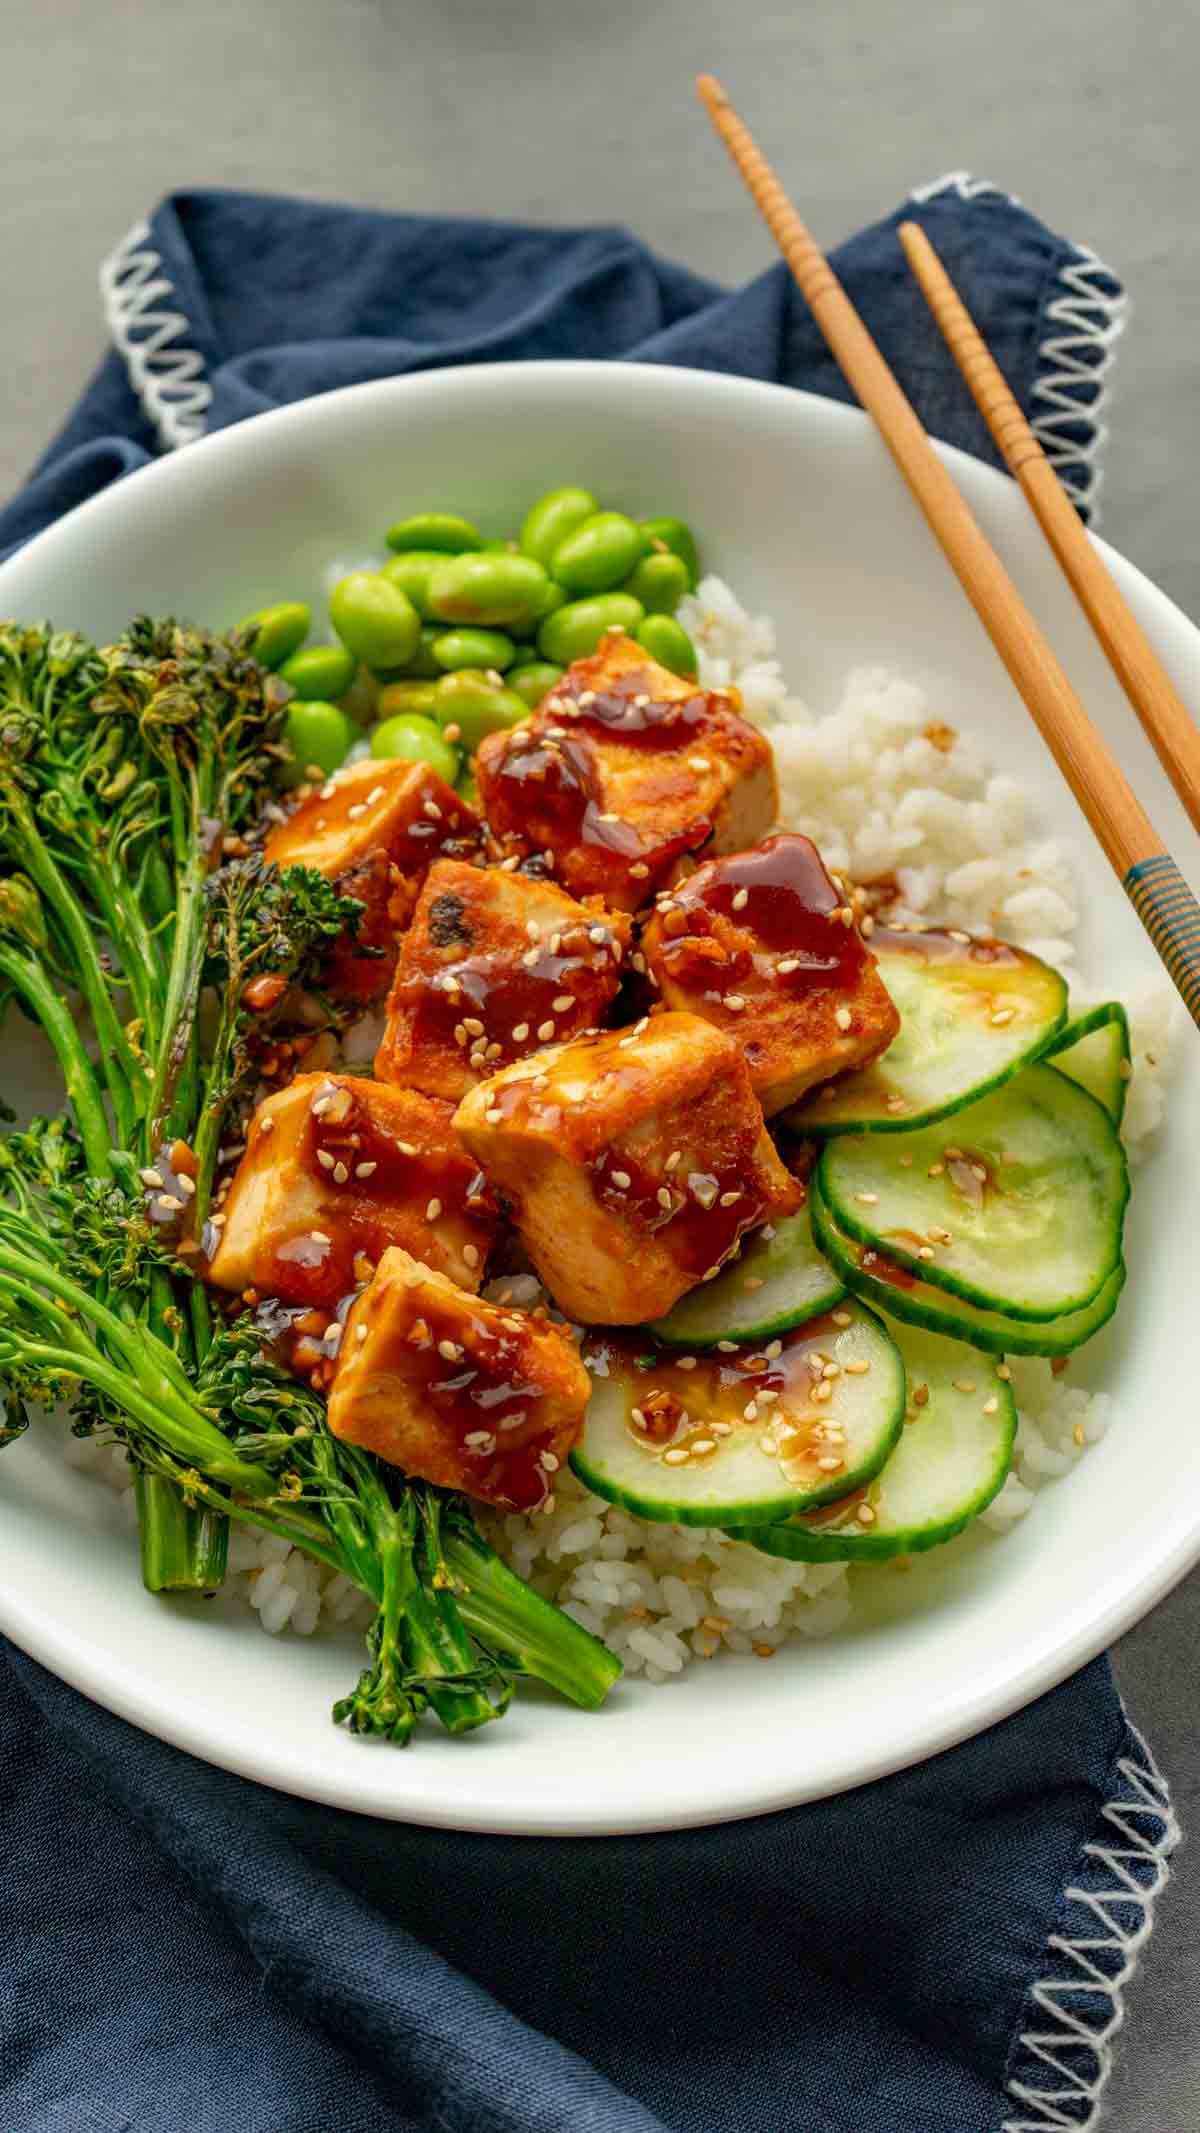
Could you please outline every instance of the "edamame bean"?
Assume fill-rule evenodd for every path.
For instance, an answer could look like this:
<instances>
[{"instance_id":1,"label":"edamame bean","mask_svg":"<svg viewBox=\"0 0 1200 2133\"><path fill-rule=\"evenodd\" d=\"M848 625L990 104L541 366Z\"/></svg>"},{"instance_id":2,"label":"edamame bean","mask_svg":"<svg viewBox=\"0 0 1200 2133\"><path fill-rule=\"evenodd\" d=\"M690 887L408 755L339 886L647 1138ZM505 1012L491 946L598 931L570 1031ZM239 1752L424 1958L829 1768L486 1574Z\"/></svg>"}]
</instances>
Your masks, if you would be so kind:
<instances>
[{"instance_id":1,"label":"edamame bean","mask_svg":"<svg viewBox=\"0 0 1200 2133\"><path fill-rule=\"evenodd\" d=\"M432 649L440 671L450 671L465 668L504 670L512 664L516 650L513 639L500 631L463 627L443 632L435 638Z\"/></svg>"},{"instance_id":2,"label":"edamame bean","mask_svg":"<svg viewBox=\"0 0 1200 2133\"><path fill-rule=\"evenodd\" d=\"M402 714L418 714L429 719L435 715L436 683L429 679L391 681L379 691L375 707L378 720L385 721Z\"/></svg>"},{"instance_id":3,"label":"edamame bean","mask_svg":"<svg viewBox=\"0 0 1200 2133\"><path fill-rule=\"evenodd\" d=\"M431 611L428 604L429 583L432 572L446 561L444 553L430 549L414 549L397 554L381 567L380 575L406 595L422 617L428 619Z\"/></svg>"},{"instance_id":4,"label":"edamame bean","mask_svg":"<svg viewBox=\"0 0 1200 2133\"><path fill-rule=\"evenodd\" d=\"M695 589L700 573L699 556L695 539L689 527L680 519L673 517L660 517L641 521L641 529L653 553L671 552L680 557L687 567L689 578L689 589Z\"/></svg>"},{"instance_id":5,"label":"edamame bean","mask_svg":"<svg viewBox=\"0 0 1200 2133\"><path fill-rule=\"evenodd\" d=\"M506 677L506 688L521 697L531 710L536 708L559 680L564 670L560 665L545 661L534 661L510 669Z\"/></svg>"},{"instance_id":6,"label":"edamame bean","mask_svg":"<svg viewBox=\"0 0 1200 2133\"><path fill-rule=\"evenodd\" d=\"M659 613L673 613L679 602L689 589L689 574L683 559L675 553L663 551L644 555L622 588L639 600L648 614Z\"/></svg>"},{"instance_id":7,"label":"edamame bean","mask_svg":"<svg viewBox=\"0 0 1200 2133\"><path fill-rule=\"evenodd\" d=\"M290 754L283 775L287 786L298 785L311 775L327 776L341 765L355 737L355 730L350 720L338 706L330 701L297 699L287 708L283 737Z\"/></svg>"},{"instance_id":8,"label":"edamame bean","mask_svg":"<svg viewBox=\"0 0 1200 2133\"><path fill-rule=\"evenodd\" d=\"M261 609L246 617L238 627L242 630L255 632L250 648L253 657L266 669L275 670L302 645L310 629L311 615L309 607L302 603L279 603Z\"/></svg>"},{"instance_id":9,"label":"edamame bean","mask_svg":"<svg viewBox=\"0 0 1200 2133\"><path fill-rule=\"evenodd\" d=\"M484 671L463 669L445 675L435 688L435 715L443 726L458 726L462 747L471 755L488 733L519 724L529 716L530 707L522 697L503 685L496 685Z\"/></svg>"},{"instance_id":10,"label":"edamame bean","mask_svg":"<svg viewBox=\"0 0 1200 2133\"><path fill-rule=\"evenodd\" d=\"M636 640L656 661L673 673L685 678L694 678L697 672L697 657L691 640L684 628L673 617L660 613L647 616L634 632Z\"/></svg>"},{"instance_id":11,"label":"edamame bean","mask_svg":"<svg viewBox=\"0 0 1200 2133\"><path fill-rule=\"evenodd\" d=\"M625 593L613 592L569 603L550 615L540 629L537 641L539 651L546 660L565 666L594 652L606 631L617 627L633 633L645 617L640 601Z\"/></svg>"},{"instance_id":12,"label":"edamame bean","mask_svg":"<svg viewBox=\"0 0 1200 2133\"><path fill-rule=\"evenodd\" d=\"M645 551L645 538L635 522L619 512L607 511L594 514L567 536L554 551L548 566L555 580L576 595L588 595L612 590L628 577Z\"/></svg>"},{"instance_id":13,"label":"edamame bean","mask_svg":"<svg viewBox=\"0 0 1200 2133\"><path fill-rule=\"evenodd\" d=\"M331 622L343 642L354 655L374 669L402 666L415 652L420 642L420 619L416 608L403 591L382 576L358 570L340 579L331 592L329 604Z\"/></svg>"},{"instance_id":14,"label":"edamame bean","mask_svg":"<svg viewBox=\"0 0 1200 2133\"><path fill-rule=\"evenodd\" d=\"M555 549L572 533L599 510L597 499L585 489L577 487L563 487L547 493L532 506L523 523L520 540L521 548L548 569Z\"/></svg>"},{"instance_id":15,"label":"edamame bean","mask_svg":"<svg viewBox=\"0 0 1200 2133\"><path fill-rule=\"evenodd\" d=\"M395 551L432 550L452 554L483 549L483 538L476 527L463 517L450 513L425 513L411 516L394 524L386 533L387 545Z\"/></svg>"},{"instance_id":16,"label":"edamame bean","mask_svg":"<svg viewBox=\"0 0 1200 2133\"><path fill-rule=\"evenodd\" d=\"M447 621L486 626L500 625L538 614L546 594L547 577L539 562L523 554L465 554L446 559L431 575L428 598L432 614Z\"/></svg>"},{"instance_id":17,"label":"edamame bean","mask_svg":"<svg viewBox=\"0 0 1200 2133\"><path fill-rule=\"evenodd\" d=\"M460 766L459 750L447 741L439 726L430 718L403 712L376 726L370 737L371 755L381 759L400 759L428 764L449 784L454 785Z\"/></svg>"},{"instance_id":18,"label":"edamame bean","mask_svg":"<svg viewBox=\"0 0 1200 2133\"><path fill-rule=\"evenodd\" d=\"M331 702L343 696L353 681L356 663L352 654L341 645L319 645L300 649L287 658L278 670L280 678L287 683L301 700Z\"/></svg>"}]
</instances>

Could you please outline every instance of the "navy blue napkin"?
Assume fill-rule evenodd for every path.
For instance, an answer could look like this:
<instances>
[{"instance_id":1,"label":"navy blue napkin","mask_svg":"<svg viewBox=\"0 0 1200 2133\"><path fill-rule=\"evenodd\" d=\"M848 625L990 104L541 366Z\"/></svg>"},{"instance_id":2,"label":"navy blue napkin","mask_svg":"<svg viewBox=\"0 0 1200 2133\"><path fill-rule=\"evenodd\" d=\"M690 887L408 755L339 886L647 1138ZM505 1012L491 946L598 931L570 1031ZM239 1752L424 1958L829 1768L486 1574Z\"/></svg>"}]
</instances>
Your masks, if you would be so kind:
<instances>
[{"instance_id":1,"label":"navy blue napkin","mask_svg":"<svg viewBox=\"0 0 1200 2133\"><path fill-rule=\"evenodd\" d=\"M374 1822L273 1795L141 1735L0 1642L4 1935L0 1987L0 2127L22 2133L739 2133L1027 2133L1085 2125L1105 2077L1122 1985L1163 1877L1175 1826L1166 1786L1124 1716L1104 1660L973 1742L872 1787L785 1814L675 1835L558 1842L456 1835ZM723 369L848 396L782 267L731 293L657 258L622 230L555 231L389 216L281 199L207 191L173 196L117 250L103 277L114 348L23 492L0 515L0 553L161 450L284 401L372 377L470 361L603 355ZM1094 501L1104 379L1122 295L1110 272L992 189L953 178L902 209L920 215L1085 513ZM890 217L833 254L849 290L932 431L989 459L995 455L904 268Z\"/></svg>"}]
</instances>

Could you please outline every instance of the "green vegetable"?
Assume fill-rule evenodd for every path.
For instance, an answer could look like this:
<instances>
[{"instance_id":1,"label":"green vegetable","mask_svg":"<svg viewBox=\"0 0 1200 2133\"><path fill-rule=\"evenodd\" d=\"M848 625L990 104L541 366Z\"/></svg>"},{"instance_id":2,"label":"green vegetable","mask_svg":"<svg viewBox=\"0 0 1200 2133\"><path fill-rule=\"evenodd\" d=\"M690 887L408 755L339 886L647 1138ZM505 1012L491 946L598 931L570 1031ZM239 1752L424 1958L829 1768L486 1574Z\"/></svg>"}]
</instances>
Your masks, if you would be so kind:
<instances>
[{"instance_id":1,"label":"green vegetable","mask_svg":"<svg viewBox=\"0 0 1200 2133\"><path fill-rule=\"evenodd\" d=\"M446 562L444 552L429 549L404 551L392 557L382 566L379 575L401 592L410 600L420 616L428 620L432 613L429 603L429 590L432 574Z\"/></svg>"},{"instance_id":2,"label":"green vegetable","mask_svg":"<svg viewBox=\"0 0 1200 2133\"><path fill-rule=\"evenodd\" d=\"M278 670L280 677L301 699L334 702L349 690L354 678L356 663L353 655L342 646L318 645L295 651Z\"/></svg>"},{"instance_id":3,"label":"green vegetable","mask_svg":"<svg viewBox=\"0 0 1200 2133\"><path fill-rule=\"evenodd\" d=\"M433 651L440 670L449 671L465 668L504 670L512 664L516 649L512 639L500 631L466 627L444 631L433 640Z\"/></svg>"},{"instance_id":4,"label":"green vegetable","mask_svg":"<svg viewBox=\"0 0 1200 2133\"><path fill-rule=\"evenodd\" d=\"M680 557L671 553L653 552L643 556L622 588L641 602L648 616L657 613L671 614L690 588L687 567Z\"/></svg>"},{"instance_id":5,"label":"green vegetable","mask_svg":"<svg viewBox=\"0 0 1200 2133\"><path fill-rule=\"evenodd\" d=\"M1047 1049L1046 1058L1053 1061L1058 1070L1079 1083L1102 1103L1118 1128L1121 1124L1131 1075L1130 1037L1126 1013L1120 1002L1106 1002L1068 1023Z\"/></svg>"},{"instance_id":6,"label":"green vegetable","mask_svg":"<svg viewBox=\"0 0 1200 2133\"><path fill-rule=\"evenodd\" d=\"M995 1366L955 1341L905 1328L892 1328L906 1367L911 1416L886 1464L861 1495L771 1527L748 1526L734 1534L771 1555L799 1561L871 1561L919 1552L948 1541L996 1496L1009 1472L1017 1418L1010 1384L996 1374Z\"/></svg>"},{"instance_id":7,"label":"green vegetable","mask_svg":"<svg viewBox=\"0 0 1200 2133\"><path fill-rule=\"evenodd\" d=\"M479 550L484 546L483 538L473 524L463 517L443 512L413 515L393 525L385 536L388 546L396 551L431 550L449 553Z\"/></svg>"},{"instance_id":8,"label":"green vegetable","mask_svg":"<svg viewBox=\"0 0 1200 2133\"><path fill-rule=\"evenodd\" d=\"M821 1137L853 1130L892 1135L952 1114L1010 1078L1047 1048L1066 1022L1066 987L1058 972L1026 951L944 932L906 933L890 930L872 940L880 975L900 1015L900 1030L877 1061L809 1094L782 1116L790 1130Z\"/></svg>"},{"instance_id":9,"label":"green vegetable","mask_svg":"<svg viewBox=\"0 0 1200 2133\"><path fill-rule=\"evenodd\" d=\"M396 676L387 679L413 678L434 679L439 677L443 669L433 651L434 642L445 633L441 624L424 623L421 629L420 641L416 652L407 664L404 677Z\"/></svg>"},{"instance_id":10,"label":"green vegetable","mask_svg":"<svg viewBox=\"0 0 1200 2133\"><path fill-rule=\"evenodd\" d=\"M844 1297L846 1284L814 1243L812 1219L807 1206L791 1217L782 1218L750 1237L739 1258L710 1283L702 1283L683 1296L668 1315L648 1326L648 1332L661 1344L701 1350L722 1340L749 1341L766 1340L834 1307Z\"/></svg>"},{"instance_id":11,"label":"green vegetable","mask_svg":"<svg viewBox=\"0 0 1200 2133\"><path fill-rule=\"evenodd\" d=\"M677 675L691 679L697 672L697 658L691 639L681 625L670 615L657 613L647 616L634 632L637 641L658 663Z\"/></svg>"},{"instance_id":12,"label":"green vegetable","mask_svg":"<svg viewBox=\"0 0 1200 2133\"><path fill-rule=\"evenodd\" d=\"M520 724L529 715L529 707L522 697L512 690L489 679L487 673L477 670L463 669L445 675L435 688L434 712L441 726L458 726L462 745L467 754L473 754L487 733Z\"/></svg>"},{"instance_id":13,"label":"green vegetable","mask_svg":"<svg viewBox=\"0 0 1200 2133\"><path fill-rule=\"evenodd\" d=\"M688 572L689 589L694 590L699 580L700 566L697 544L689 527L680 519L673 517L660 517L641 521L641 530L651 551L656 553L671 552L684 562Z\"/></svg>"},{"instance_id":14,"label":"green vegetable","mask_svg":"<svg viewBox=\"0 0 1200 2133\"><path fill-rule=\"evenodd\" d=\"M341 765L356 736L353 724L344 711L332 702L300 699L288 706L283 736L289 757L284 770L285 783L298 785L315 772L327 776Z\"/></svg>"},{"instance_id":15,"label":"green vegetable","mask_svg":"<svg viewBox=\"0 0 1200 2133\"><path fill-rule=\"evenodd\" d=\"M346 575L333 587L329 603L330 618L339 637L355 657L374 669L403 665L416 651L420 641L420 619L416 608L404 592L382 576L359 570Z\"/></svg>"},{"instance_id":16,"label":"green vegetable","mask_svg":"<svg viewBox=\"0 0 1200 2133\"><path fill-rule=\"evenodd\" d=\"M462 555L445 559L431 575L428 594L431 613L447 621L487 626L502 625L540 614L547 591L546 573L532 558L518 554L487 553Z\"/></svg>"},{"instance_id":17,"label":"green vegetable","mask_svg":"<svg viewBox=\"0 0 1200 2133\"><path fill-rule=\"evenodd\" d=\"M603 634L612 629L634 631L643 619L643 611L639 602L626 593L614 592L569 603L561 607L544 621L537 635L538 649L544 659L566 666L596 651Z\"/></svg>"},{"instance_id":18,"label":"green vegetable","mask_svg":"<svg viewBox=\"0 0 1200 2133\"><path fill-rule=\"evenodd\" d=\"M376 715L381 722L403 713L414 713L427 718L434 716L436 701L436 686L433 680L426 679L389 682L379 690L376 700Z\"/></svg>"},{"instance_id":19,"label":"green vegetable","mask_svg":"<svg viewBox=\"0 0 1200 2133\"><path fill-rule=\"evenodd\" d=\"M624 514L608 511L592 515L564 538L554 550L548 568L556 581L578 596L611 591L627 578L644 551L644 538L638 526Z\"/></svg>"},{"instance_id":20,"label":"green vegetable","mask_svg":"<svg viewBox=\"0 0 1200 2133\"><path fill-rule=\"evenodd\" d=\"M427 763L452 786L458 774L460 754L446 739L438 724L429 718L412 713L402 713L392 716L376 727L369 738L373 757Z\"/></svg>"},{"instance_id":21,"label":"green vegetable","mask_svg":"<svg viewBox=\"0 0 1200 2133\"><path fill-rule=\"evenodd\" d=\"M124 1444L134 1461L146 1581L155 1589L211 1589L222 1575L229 1518L281 1539L354 1582L376 1602L368 1668L336 1714L356 1730L403 1742L425 1708L457 1733L503 1713L516 1674L533 1673L585 1705L599 1704L620 1668L610 1654L500 1564L477 1533L464 1500L406 1478L330 1435L319 1395L268 1361L256 1320L215 1318L194 1255L210 1214L218 1149L231 1130L231 1107L249 1099L293 986L312 994L331 944L356 926L362 907L305 867L274 869L244 840L276 788L289 695L248 653L249 632L224 640L143 618L105 650L45 629L0 624L0 987L40 1022L62 1069L70 1113L0 1137L0 1442L20 1434L33 1407L67 1406L76 1432ZM78 997L97 1036L94 1048L82 1041Z\"/></svg>"},{"instance_id":22,"label":"green vegetable","mask_svg":"<svg viewBox=\"0 0 1200 2133\"><path fill-rule=\"evenodd\" d=\"M259 664L271 670L278 668L302 645L311 625L311 610L302 603L279 603L262 609L247 617L238 626L238 632L253 632L250 648Z\"/></svg>"},{"instance_id":23,"label":"green vegetable","mask_svg":"<svg viewBox=\"0 0 1200 2133\"><path fill-rule=\"evenodd\" d=\"M509 669L506 678L507 687L521 698L531 710L536 708L560 679L564 669L555 663L535 660Z\"/></svg>"},{"instance_id":24,"label":"green vegetable","mask_svg":"<svg viewBox=\"0 0 1200 2133\"><path fill-rule=\"evenodd\" d=\"M532 506L523 523L520 546L548 570L554 552L565 539L600 509L597 500L588 490L577 487L563 487L547 493Z\"/></svg>"}]
</instances>

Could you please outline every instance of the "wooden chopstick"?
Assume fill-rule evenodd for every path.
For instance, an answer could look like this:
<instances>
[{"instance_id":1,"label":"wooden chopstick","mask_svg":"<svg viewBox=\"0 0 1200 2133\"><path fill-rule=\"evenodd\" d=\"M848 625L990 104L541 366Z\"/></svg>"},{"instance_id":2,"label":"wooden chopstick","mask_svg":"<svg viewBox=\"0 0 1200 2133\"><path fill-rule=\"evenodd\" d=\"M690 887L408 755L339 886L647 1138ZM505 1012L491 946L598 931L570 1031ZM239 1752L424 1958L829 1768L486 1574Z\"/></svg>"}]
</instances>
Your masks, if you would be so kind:
<instances>
[{"instance_id":1,"label":"wooden chopstick","mask_svg":"<svg viewBox=\"0 0 1200 2133\"><path fill-rule=\"evenodd\" d=\"M1022 489L1195 828L1200 829L1200 733L1146 635L1091 542L1070 499L923 228L908 221L898 231L909 264L943 336L1003 458Z\"/></svg>"},{"instance_id":2,"label":"wooden chopstick","mask_svg":"<svg viewBox=\"0 0 1200 2133\"><path fill-rule=\"evenodd\" d=\"M716 79L702 75L696 83L702 102L786 260L839 366L882 435L1119 879L1194 1021L1200 1026L1200 907L1126 779L1092 724L1079 697L931 443L919 419L826 260Z\"/></svg>"}]
</instances>

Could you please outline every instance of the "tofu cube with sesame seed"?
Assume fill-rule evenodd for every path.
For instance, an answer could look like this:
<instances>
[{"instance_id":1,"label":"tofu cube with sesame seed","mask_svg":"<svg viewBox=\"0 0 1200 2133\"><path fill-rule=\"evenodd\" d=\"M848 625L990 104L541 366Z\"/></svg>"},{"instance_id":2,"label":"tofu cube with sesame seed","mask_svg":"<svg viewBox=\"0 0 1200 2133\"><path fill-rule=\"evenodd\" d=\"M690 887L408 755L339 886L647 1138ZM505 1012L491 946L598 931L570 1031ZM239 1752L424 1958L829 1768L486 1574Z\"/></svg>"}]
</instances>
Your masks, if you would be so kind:
<instances>
[{"instance_id":1,"label":"tofu cube with sesame seed","mask_svg":"<svg viewBox=\"0 0 1200 2133\"><path fill-rule=\"evenodd\" d=\"M308 789L288 817L272 829L265 843L265 857L279 868L298 864L320 871L342 894L359 899L365 907L355 933L336 943L327 961L326 983L336 997L366 1003L386 993L394 965L397 935L407 924L430 863L444 852L473 856L480 849L481 827L477 813L426 764L372 759L350 765L314 790Z\"/></svg>"},{"instance_id":2,"label":"tofu cube with sesame seed","mask_svg":"<svg viewBox=\"0 0 1200 2133\"><path fill-rule=\"evenodd\" d=\"M570 1337L553 1322L474 1297L401 1248L386 1250L370 1283L350 1311L328 1404L329 1426L336 1436L364 1447L404 1472L465 1493L503 1509L522 1512L552 1508L555 1474L563 1467L581 1429L591 1384Z\"/></svg>"},{"instance_id":3,"label":"tofu cube with sesame seed","mask_svg":"<svg viewBox=\"0 0 1200 2133\"><path fill-rule=\"evenodd\" d=\"M662 1000L669 1008L698 1014L737 1038L764 1113L769 1117L833 1075L865 1065L887 1049L901 1022L873 956L860 937L849 905L827 872L815 846L803 836L782 832L745 851L707 861L661 899L643 934L641 951Z\"/></svg>"},{"instance_id":4,"label":"tofu cube with sesame seed","mask_svg":"<svg viewBox=\"0 0 1200 2133\"><path fill-rule=\"evenodd\" d=\"M248 1129L246 1148L224 1203L222 1223L201 1241L212 1248L206 1277L219 1288L277 1297L288 1303L333 1307L361 1284L364 1265L374 1264L389 1246L404 1245L466 1288L479 1287L497 1224L494 1204L476 1164L453 1129L451 1107L423 1095L356 1077L303 1074L260 1105Z\"/></svg>"},{"instance_id":5,"label":"tofu cube with sesame seed","mask_svg":"<svg viewBox=\"0 0 1200 2133\"><path fill-rule=\"evenodd\" d=\"M707 691L660 666L623 632L608 632L596 653L572 665L532 716L520 725L485 737L475 760L481 801L491 833L503 852L524 859L539 853L558 881L575 896L598 894L610 908L636 911L675 873L686 854L732 850L762 835L775 819L778 798L772 749L762 734L741 716L737 690Z\"/></svg>"},{"instance_id":6,"label":"tofu cube with sesame seed","mask_svg":"<svg viewBox=\"0 0 1200 2133\"><path fill-rule=\"evenodd\" d=\"M455 1115L456 1126L508 1210L537 1272L567 1317L588 1323L635 1324L663 1315L685 1292L715 1272L753 1228L798 1206L802 1193L774 1151L737 1041L693 1014L662 1012L632 1027L577 1040L503 1071L468 1094Z\"/></svg>"},{"instance_id":7,"label":"tofu cube with sesame seed","mask_svg":"<svg viewBox=\"0 0 1200 2133\"><path fill-rule=\"evenodd\" d=\"M630 931L629 918L579 903L550 882L443 859L431 867L401 947L388 1003L386 1031L375 1060L376 1077L458 1102L480 1079L558 1039L566 1039L601 1024L619 987Z\"/></svg>"}]
</instances>

